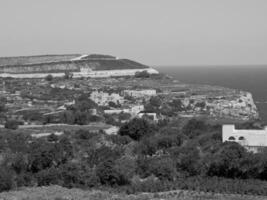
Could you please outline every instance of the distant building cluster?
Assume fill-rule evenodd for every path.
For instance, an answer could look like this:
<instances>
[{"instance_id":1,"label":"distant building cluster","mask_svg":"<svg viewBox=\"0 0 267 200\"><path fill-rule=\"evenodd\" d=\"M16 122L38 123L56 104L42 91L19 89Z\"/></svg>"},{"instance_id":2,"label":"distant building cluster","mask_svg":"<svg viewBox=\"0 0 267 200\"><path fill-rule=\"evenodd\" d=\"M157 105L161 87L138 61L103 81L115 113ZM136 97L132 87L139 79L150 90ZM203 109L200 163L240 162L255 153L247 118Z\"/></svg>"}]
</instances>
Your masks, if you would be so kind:
<instances>
[{"instance_id":1,"label":"distant building cluster","mask_svg":"<svg viewBox=\"0 0 267 200\"><path fill-rule=\"evenodd\" d=\"M137 98L142 98L147 96L151 97L152 96L156 96L156 90L154 89L144 89L142 90L124 90L123 92L124 96L129 96Z\"/></svg>"},{"instance_id":2,"label":"distant building cluster","mask_svg":"<svg viewBox=\"0 0 267 200\"><path fill-rule=\"evenodd\" d=\"M100 91L93 91L90 96L90 99L99 105L104 106L108 105L110 101L111 102L112 102L116 104L122 104L124 102L124 98L118 94L116 93L111 93Z\"/></svg>"}]
</instances>

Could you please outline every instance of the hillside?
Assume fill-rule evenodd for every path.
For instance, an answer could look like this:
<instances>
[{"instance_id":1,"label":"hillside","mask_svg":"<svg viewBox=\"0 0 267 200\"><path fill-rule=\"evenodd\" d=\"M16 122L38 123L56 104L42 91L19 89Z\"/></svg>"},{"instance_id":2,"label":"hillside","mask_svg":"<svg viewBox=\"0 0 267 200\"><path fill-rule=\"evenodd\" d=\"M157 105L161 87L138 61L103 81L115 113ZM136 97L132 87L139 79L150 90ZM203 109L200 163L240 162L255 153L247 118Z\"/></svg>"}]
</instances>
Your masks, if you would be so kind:
<instances>
[{"instance_id":1,"label":"hillside","mask_svg":"<svg viewBox=\"0 0 267 200\"><path fill-rule=\"evenodd\" d=\"M68 61L76 57L81 56L78 54L67 54L63 55L44 55L28 56L10 57L0 57L0 66L6 66L19 65L34 64L38 63L55 62L64 61Z\"/></svg>"},{"instance_id":2,"label":"hillside","mask_svg":"<svg viewBox=\"0 0 267 200\"><path fill-rule=\"evenodd\" d=\"M37 73L61 73L66 71L73 72L80 72L81 68L88 69L93 71L108 70L117 70L140 69L145 69L150 67L128 59L119 59L115 57L107 55L91 54L93 55L82 55L72 54L70 55L46 55L40 56L18 57L12 57L0 58L0 73L20 74Z\"/></svg>"}]
</instances>

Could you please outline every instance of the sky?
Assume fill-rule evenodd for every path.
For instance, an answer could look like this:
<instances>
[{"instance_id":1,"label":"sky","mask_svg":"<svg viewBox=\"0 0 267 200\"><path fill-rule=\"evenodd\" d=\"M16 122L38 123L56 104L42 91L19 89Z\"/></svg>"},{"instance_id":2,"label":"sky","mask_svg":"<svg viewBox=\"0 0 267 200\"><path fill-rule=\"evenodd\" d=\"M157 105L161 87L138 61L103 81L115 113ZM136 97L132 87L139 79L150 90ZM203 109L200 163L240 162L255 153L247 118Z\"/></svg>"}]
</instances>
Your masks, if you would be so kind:
<instances>
[{"instance_id":1,"label":"sky","mask_svg":"<svg viewBox=\"0 0 267 200\"><path fill-rule=\"evenodd\" d=\"M162 65L254 65L267 64L267 0L261 0L44 0L0 0L0 57L47 54L56 54L77 53L86 54L95 53L108 54L124 58L130 58L145 64L157 66Z\"/></svg>"}]
</instances>

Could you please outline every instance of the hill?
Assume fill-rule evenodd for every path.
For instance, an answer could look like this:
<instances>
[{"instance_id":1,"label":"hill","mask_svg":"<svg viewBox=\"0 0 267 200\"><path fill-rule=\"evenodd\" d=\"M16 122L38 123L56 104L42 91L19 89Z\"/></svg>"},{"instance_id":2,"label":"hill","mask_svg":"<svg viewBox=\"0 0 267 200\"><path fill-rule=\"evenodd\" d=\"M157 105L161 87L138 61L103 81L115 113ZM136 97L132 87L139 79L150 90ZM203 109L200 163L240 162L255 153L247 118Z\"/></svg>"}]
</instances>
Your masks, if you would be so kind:
<instances>
[{"instance_id":1,"label":"hill","mask_svg":"<svg viewBox=\"0 0 267 200\"><path fill-rule=\"evenodd\" d=\"M34 64L38 63L55 62L64 61L68 61L81 55L77 54L66 54L64 55L44 55L28 56L10 57L0 57L0 66L8 66L19 65Z\"/></svg>"},{"instance_id":2,"label":"hill","mask_svg":"<svg viewBox=\"0 0 267 200\"><path fill-rule=\"evenodd\" d=\"M49 74L53 73L53 76L63 76L65 72L69 72L74 73L74 77L79 77L83 76L88 77L94 77L117 76L134 75L136 72L145 70L151 73L158 73L157 71L143 64L127 59L120 59L113 56L96 54L86 55L71 54L69 55L49 55L18 57L10 57L0 58L0 74L2 77L25 78L30 78L43 77ZM114 70L118 70L114 72Z\"/></svg>"}]
</instances>

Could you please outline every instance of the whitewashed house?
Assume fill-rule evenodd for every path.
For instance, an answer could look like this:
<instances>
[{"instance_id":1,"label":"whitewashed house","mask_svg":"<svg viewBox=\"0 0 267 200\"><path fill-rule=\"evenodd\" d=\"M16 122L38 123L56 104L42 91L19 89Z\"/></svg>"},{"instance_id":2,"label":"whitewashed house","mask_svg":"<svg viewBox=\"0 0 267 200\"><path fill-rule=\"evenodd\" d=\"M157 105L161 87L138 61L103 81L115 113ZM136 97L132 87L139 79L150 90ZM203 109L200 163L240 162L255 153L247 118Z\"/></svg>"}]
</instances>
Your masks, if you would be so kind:
<instances>
[{"instance_id":1,"label":"whitewashed house","mask_svg":"<svg viewBox=\"0 0 267 200\"><path fill-rule=\"evenodd\" d=\"M253 129L252 130L248 129L244 129L238 130L240 129L235 129L235 125L223 125L222 130L222 138L223 142L229 141L230 142L236 142L243 146L250 151L254 152L258 152L261 148L266 147L267 147L267 127L261 130L257 130Z\"/></svg>"}]
</instances>

